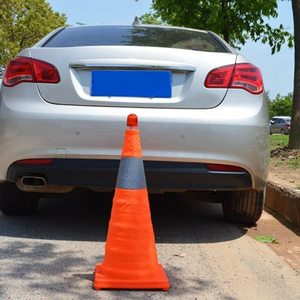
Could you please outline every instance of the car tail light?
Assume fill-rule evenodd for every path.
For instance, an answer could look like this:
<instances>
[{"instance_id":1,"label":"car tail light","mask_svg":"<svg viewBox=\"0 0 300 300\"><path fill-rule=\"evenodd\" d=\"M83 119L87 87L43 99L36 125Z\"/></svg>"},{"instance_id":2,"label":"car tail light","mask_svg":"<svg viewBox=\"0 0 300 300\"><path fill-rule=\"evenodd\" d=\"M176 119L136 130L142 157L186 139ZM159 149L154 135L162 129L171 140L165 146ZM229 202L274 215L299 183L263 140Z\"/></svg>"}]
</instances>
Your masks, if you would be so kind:
<instances>
[{"instance_id":1,"label":"car tail light","mask_svg":"<svg viewBox=\"0 0 300 300\"><path fill-rule=\"evenodd\" d=\"M288 128L290 128L290 124L286 124L284 125Z\"/></svg>"},{"instance_id":2,"label":"car tail light","mask_svg":"<svg viewBox=\"0 0 300 300\"><path fill-rule=\"evenodd\" d=\"M246 171L242 168L234 166L229 165L217 164L205 164L205 166L209 171L226 172L244 172Z\"/></svg>"},{"instance_id":3,"label":"car tail light","mask_svg":"<svg viewBox=\"0 0 300 300\"><path fill-rule=\"evenodd\" d=\"M210 71L206 78L205 83L205 87L210 88L241 88L253 94L259 94L263 92L264 88L262 76L260 70L255 66L249 63L239 63L241 64L229 65L214 69Z\"/></svg>"},{"instance_id":4,"label":"car tail light","mask_svg":"<svg viewBox=\"0 0 300 300\"><path fill-rule=\"evenodd\" d=\"M26 57L18 57L8 62L5 72L4 76L3 81L4 86L11 87L16 85L22 82L28 82L51 83L59 83L60 79L57 69L52 65L46 62Z\"/></svg>"},{"instance_id":5,"label":"car tail light","mask_svg":"<svg viewBox=\"0 0 300 300\"><path fill-rule=\"evenodd\" d=\"M225 66L220 68L212 69L214 70L210 71L206 78L205 82L205 86L208 88L228 88L231 82L232 74L234 69L234 65L228 65L230 66Z\"/></svg>"},{"instance_id":6,"label":"car tail light","mask_svg":"<svg viewBox=\"0 0 300 300\"><path fill-rule=\"evenodd\" d=\"M52 164L53 160L54 159L28 159L24 160L20 160L15 163L20 164L24 164L41 165L47 165Z\"/></svg>"}]
</instances>

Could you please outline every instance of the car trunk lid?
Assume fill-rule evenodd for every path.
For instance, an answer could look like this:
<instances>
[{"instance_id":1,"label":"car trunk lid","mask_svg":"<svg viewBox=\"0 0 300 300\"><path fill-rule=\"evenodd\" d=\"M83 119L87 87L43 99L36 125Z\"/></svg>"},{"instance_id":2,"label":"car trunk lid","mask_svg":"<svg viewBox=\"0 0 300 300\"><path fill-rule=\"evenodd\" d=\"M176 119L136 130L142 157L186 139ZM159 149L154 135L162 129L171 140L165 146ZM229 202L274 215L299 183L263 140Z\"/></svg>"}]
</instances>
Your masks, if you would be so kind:
<instances>
[{"instance_id":1,"label":"car trunk lid","mask_svg":"<svg viewBox=\"0 0 300 300\"><path fill-rule=\"evenodd\" d=\"M204 84L206 76L212 69L227 65L234 64L236 60L236 54L197 51L167 48L130 46L89 46L84 47L42 48L31 48L32 57L46 61L57 68L61 79L58 84L52 84L38 83L38 88L42 97L47 101L54 104L92 106L172 108L213 108L221 103L227 92L227 88L211 89L205 88Z\"/></svg>"}]
</instances>

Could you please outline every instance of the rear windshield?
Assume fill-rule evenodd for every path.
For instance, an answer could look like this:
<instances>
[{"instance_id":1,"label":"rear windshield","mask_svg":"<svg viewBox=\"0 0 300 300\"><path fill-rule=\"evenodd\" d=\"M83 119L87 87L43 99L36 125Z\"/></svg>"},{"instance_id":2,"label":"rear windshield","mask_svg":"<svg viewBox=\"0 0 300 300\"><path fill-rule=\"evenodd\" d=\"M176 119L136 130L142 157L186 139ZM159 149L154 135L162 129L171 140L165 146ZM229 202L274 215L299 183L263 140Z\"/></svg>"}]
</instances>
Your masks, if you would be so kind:
<instances>
[{"instance_id":1,"label":"rear windshield","mask_svg":"<svg viewBox=\"0 0 300 300\"><path fill-rule=\"evenodd\" d=\"M79 26L77 27L67 27L60 31L43 44L43 47L67 47L90 46L126 46L146 46L174 48L200 51L217 52L227 52L216 39L206 32L185 30L183 29L157 27L129 26Z\"/></svg>"}]
</instances>

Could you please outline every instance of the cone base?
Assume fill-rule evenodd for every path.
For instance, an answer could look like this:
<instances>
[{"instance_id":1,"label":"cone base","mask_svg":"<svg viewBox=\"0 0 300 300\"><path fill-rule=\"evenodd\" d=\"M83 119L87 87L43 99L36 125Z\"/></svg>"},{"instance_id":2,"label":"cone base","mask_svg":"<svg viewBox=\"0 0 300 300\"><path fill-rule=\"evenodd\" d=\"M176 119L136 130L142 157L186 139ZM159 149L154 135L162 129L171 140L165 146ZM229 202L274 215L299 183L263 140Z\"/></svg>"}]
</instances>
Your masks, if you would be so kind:
<instances>
[{"instance_id":1,"label":"cone base","mask_svg":"<svg viewBox=\"0 0 300 300\"><path fill-rule=\"evenodd\" d=\"M169 289L170 285L162 265L159 264L159 270L158 274L154 277L149 279L150 278L144 279L120 279L110 278L102 274L101 273L101 264L97 264L95 269L94 282L94 287L96 290L107 289L161 289L165 291Z\"/></svg>"}]
</instances>

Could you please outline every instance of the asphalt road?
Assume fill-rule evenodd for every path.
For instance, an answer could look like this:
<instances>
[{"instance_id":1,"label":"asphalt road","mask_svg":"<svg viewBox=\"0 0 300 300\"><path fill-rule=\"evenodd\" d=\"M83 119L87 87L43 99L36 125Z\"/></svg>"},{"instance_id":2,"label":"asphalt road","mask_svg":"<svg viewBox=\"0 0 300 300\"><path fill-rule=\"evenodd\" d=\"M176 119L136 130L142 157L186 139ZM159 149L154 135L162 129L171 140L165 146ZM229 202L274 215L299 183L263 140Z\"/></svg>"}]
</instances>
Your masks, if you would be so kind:
<instances>
[{"instance_id":1,"label":"asphalt road","mask_svg":"<svg viewBox=\"0 0 300 300\"><path fill-rule=\"evenodd\" d=\"M10 217L0 214L0 299L172 299L197 299L246 300L251 299L300 300L300 276L265 244L257 242L246 233L249 229L224 222L220 205L203 203L185 199L171 201L162 196L150 196L152 216L159 262L163 265L169 279L171 287L168 292L149 290L107 290L95 291L92 287L94 266L103 260L105 243L111 206L111 195L81 192L64 198L54 199L43 199L37 215L29 217Z\"/></svg>"}]
</instances>

